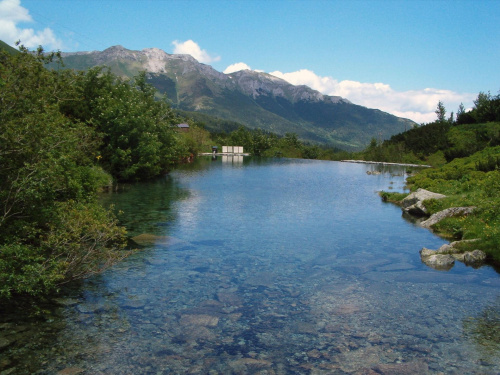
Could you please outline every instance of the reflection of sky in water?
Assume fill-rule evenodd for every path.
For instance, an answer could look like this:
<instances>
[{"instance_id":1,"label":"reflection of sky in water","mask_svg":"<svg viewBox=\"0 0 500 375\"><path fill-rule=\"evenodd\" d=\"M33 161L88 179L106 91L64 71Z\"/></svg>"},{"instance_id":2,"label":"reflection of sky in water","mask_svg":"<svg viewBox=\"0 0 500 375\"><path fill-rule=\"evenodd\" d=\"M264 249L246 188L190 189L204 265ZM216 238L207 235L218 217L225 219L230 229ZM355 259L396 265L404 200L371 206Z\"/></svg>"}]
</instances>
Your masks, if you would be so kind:
<instances>
[{"instance_id":1,"label":"reflection of sky in water","mask_svg":"<svg viewBox=\"0 0 500 375\"><path fill-rule=\"evenodd\" d=\"M499 331L499 277L490 266L475 270L458 263L450 272L435 271L422 264L418 252L421 247L438 248L444 241L430 232L402 219L400 208L382 202L375 191L385 189L402 190L405 177L395 168L378 175L368 175L376 166L355 164L278 159L273 161L245 158L240 164L219 159L184 167L160 182L132 185L121 193L108 196L124 214L123 219L134 234L149 233L159 236L156 245L142 250L104 275L90 280L61 298L63 306L46 320L32 325L25 323L18 336L7 334L7 340L17 339L5 352L8 363L0 361L0 371L14 369L18 373L55 373L61 370L113 374L188 373L347 374L370 373L468 373L495 374L500 372L498 340L490 335ZM0 334L7 331L5 324L0 322Z\"/></svg>"},{"instance_id":2,"label":"reflection of sky in water","mask_svg":"<svg viewBox=\"0 0 500 375\"><path fill-rule=\"evenodd\" d=\"M196 217L204 214L200 212L200 208L203 198L196 192L192 191L188 199L182 202L182 210L177 210L178 214L177 220L181 225L185 226L190 227L197 221Z\"/></svg>"}]
</instances>

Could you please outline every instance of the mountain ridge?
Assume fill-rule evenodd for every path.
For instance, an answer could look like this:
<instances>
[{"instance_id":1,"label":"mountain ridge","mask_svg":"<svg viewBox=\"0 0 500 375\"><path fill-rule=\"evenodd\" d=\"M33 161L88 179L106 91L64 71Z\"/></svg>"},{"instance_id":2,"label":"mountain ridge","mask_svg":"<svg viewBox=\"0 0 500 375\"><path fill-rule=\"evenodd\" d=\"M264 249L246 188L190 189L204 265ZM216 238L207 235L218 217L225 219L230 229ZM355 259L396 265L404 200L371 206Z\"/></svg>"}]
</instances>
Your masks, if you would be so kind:
<instances>
[{"instance_id":1,"label":"mountain ridge","mask_svg":"<svg viewBox=\"0 0 500 375\"><path fill-rule=\"evenodd\" d=\"M303 140L350 149L359 149L367 145L372 138L386 139L416 125L413 121L397 117L376 109L371 109L357 105L342 97L325 95L305 85L293 85L282 79L267 73L250 70L242 70L227 74L218 71L209 65L200 63L190 55L170 54L158 48L146 48L140 51L130 50L118 45L110 47L102 51L62 53L65 66L72 69L84 70L94 66L107 66L114 73L123 77L131 77L145 70L149 81L161 94L165 94L173 107L190 112L200 112L226 120L239 122L250 128L260 128L280 134L294 132Z\"/></svg>"}]
</instances>

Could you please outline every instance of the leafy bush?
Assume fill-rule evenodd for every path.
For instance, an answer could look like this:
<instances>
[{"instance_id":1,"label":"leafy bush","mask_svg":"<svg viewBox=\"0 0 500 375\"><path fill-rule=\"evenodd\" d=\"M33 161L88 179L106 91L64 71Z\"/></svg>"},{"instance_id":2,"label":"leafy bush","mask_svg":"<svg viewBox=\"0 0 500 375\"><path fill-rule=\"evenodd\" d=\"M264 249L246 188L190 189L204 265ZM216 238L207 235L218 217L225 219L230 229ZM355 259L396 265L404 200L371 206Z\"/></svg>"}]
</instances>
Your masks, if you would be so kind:
<instances>
[{"instance_id":1,"label":"leafy bush","mask_svg":"<svg viewBox=\"0 0 500 375\"><path fill-rule=\"evenodd\" d=\"M72 280L84 278L101 272L129 254L129 252L123 251L125 234L124 229L118 226L116 220L110 212L106 211L96 204L86 204L70 201L58 203L50 215L50 221L46 224L48 229L40 230L38 238L28 234L30 242L18 237L15 241L4 242L0 247L0 298L10 297L14 294L23 294L38 295L50 292L62 284Z\"/></svg>"},{"instance_id":2,"label":"leafy bush","mask_svg":"<svg viewBox=\"0 0 500 375\"><path fill-rule=\"evenodd\" d=\"M99 272L127 254L123 250L124 232L118 225L112 214L99 207L96 202L96 192L102 185L109 184L110 176L96 163L99 152L99 137L93 128L75 118L71 118L61 112L60 102L74 99L74 87L70 86L68 78L72 73L59 73L46 70L42 65L56 56L50 55L46 56L40 48L34 55L21 47L21 53L11 56L0 53L0 71L2 79L0 92L0 297L5 298L17 294L39 295L50 292L62 283Z\"/></svg>"}]
</instances>

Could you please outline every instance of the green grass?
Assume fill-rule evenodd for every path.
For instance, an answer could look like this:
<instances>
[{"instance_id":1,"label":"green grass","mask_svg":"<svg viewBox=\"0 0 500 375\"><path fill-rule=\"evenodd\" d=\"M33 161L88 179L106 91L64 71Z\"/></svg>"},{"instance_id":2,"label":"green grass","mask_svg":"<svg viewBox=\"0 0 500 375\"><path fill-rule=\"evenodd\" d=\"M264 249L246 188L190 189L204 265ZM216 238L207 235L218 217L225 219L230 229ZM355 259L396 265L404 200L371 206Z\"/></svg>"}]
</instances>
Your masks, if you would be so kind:
<instances>
[{"instance_id":1,"label":"green grass","mask_svg":"<svg viewBox=\"0 0 500 375\"><path fill-rule=\"evenodd\" d=\"M500 161L500 146L486 148L468 157L455 159L442 167L424 170L414 176L408 178L407 182L411 189L423 188L438 193L445 194L447 198L439 200L432 200L424 203L430 214L452 207L473 206L477 207L473 213L465 217L454 217L445 219L434 225L433 230L440 234L453 240L472 239L479 239L479 241L469 244L468 247L485 251L491 259L500 263L500 170L496 160ZM400 202L404 197L397 193L382 192L381 196L385 201Z\"/></svg>"}]
</instances>

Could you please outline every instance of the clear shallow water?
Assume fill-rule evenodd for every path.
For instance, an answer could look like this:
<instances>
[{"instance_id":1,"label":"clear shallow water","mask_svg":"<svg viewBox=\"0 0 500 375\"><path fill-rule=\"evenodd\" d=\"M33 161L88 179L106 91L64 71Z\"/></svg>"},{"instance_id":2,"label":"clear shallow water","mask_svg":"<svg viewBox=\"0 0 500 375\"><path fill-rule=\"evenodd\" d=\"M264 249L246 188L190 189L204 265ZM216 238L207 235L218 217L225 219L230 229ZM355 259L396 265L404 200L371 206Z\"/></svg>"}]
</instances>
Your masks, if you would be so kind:
<instances>
[{"instance_id":1,"label":"clear shallow water","mask_svg":"<svg viewBox=\"0 0 500 375\"><path fill-rule=\"evenodd\" d=\"M458 264L448 272L436 271L422 264L418 252L421 247L438 248L445 241L401 218L400 208L382 202L375 191L386 189L402 190L404 183L403 169L386 169L381 175L366 175L377 167L370 165L279 159L219 160L204 159L155 182L124 187L121 192L104 198L124 212L121 218L132 236L151 234L157 236L137 253L108 272L65 291L58 300L58 308L44 308L39 317L24 317L21 311L4 311L0 318L0 374L146 374L190 373L195 374L440 374L500 374L500 276L490 267L474 269Z\"/></svg>"}]
</instances>

